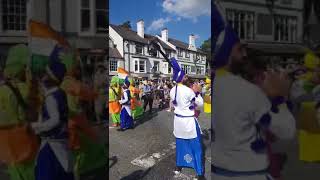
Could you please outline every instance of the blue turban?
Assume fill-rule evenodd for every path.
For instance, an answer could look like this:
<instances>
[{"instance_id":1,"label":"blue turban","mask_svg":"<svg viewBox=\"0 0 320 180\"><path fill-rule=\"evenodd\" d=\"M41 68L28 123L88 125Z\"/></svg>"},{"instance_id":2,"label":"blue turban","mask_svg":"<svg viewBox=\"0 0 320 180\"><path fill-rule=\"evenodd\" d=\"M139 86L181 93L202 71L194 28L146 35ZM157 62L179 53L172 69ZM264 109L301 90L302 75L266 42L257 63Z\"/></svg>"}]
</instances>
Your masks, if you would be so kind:
<instances>
[{"instance_id":1,"label":"blue turban","mask_svg":"<svg viewBox=\"0 0 320 180\"><path fill-rule=\"evenodd\" d=\"M66 72L66 68L64 64L59 62L53 62L48 65L46 70L47 70L48 75L54 80L58 82L62 82L64 78Z\"/></svg>"},{"instance_id":2,"label":"blue turban","mask_svg":"<svg viewBox=\"0 0 320 180\"><path fill-rule=\"evenodd\" d=\"M213 58L214 56L213 64L215 68L219 68L224 66L228 64L228 62L233 46L240 41L237 34L228 23L224 18L215 3L213 3L212 12L212 20L211 27L213 35L212 41L213 47Z\"/></svg>"},{"instance_id":3,"label":"blue turban","mask_svg":"<svg viewBox=\"0 0 320 180\"><path fill-rule=\"evenodd\" d=\"M175 83L180 83L185 75L184 71L182 70L177 61L175 58L171 58L170 61L171 65L173 69L173 81L177 82Z\"/></svg>"},{"instance_id":4,"label":"blue turban","mask_svg":"<svg viewBox=\"0 0 320 180\"><path fill-rule=\"evenodd\" d=\"M124 82L124 83L128 88L130 85L130 81L127 75Z\"/></svg>"},{"instance_id":5,"label":"blue turban","mask_svg":"<svg viewBox=\"0 0 320 180\"><path fill-rule=\"evenodd\" d=\"M185 75L184 71L182 70L177 61L175 58L171 58L170 61L171 66L173 69L173 81L177 82L176 83L180 83L183 79L183 78ZM172 104L177 105L176 97L177 95L177 88L178 84L177 84L175 88L175 97Z\"/></svg>"}]
</instances>

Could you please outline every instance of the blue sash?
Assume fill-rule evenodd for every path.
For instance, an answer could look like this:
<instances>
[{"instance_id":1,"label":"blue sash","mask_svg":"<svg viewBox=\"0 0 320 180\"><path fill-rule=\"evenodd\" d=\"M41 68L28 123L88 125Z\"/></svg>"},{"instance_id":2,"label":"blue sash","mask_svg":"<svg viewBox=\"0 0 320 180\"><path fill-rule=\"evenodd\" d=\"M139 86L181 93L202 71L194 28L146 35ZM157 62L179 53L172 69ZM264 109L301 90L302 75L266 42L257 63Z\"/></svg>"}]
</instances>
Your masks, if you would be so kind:
<instances>
[{"instance_id":1,"label":"blue sash","mask_svg":"<svg viewBox=\"0 0 320 180\"><path fill-rule=\"evenodd\" d=\"M185 116L177 114L174 115L181 118L183 118L194 117L194 115L190 116Z\"/></svg>"}]
</instances>

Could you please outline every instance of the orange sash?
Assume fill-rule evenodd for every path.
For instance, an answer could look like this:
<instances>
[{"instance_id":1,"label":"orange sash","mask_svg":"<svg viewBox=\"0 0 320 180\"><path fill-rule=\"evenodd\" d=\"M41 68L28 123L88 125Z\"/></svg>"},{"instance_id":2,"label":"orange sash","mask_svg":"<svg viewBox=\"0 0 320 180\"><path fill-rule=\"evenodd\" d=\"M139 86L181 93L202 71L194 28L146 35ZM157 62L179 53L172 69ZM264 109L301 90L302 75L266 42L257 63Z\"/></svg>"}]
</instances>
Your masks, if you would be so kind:
<instances>
[{"instance_id":1,"label":"orange sash","mask_svg":"<svg viewBox=\"0 0 320 180\"><path fill-rule=\"evenodd\" d=\"M113 102L109 102L109 113L111 114L115 114L120 113L121 109L121 106L119 102L117 101L111 101Z\"/></svg>"},{"instance_id":2,"label":"orange sash","mask_svg":"<svg viewBox=\"0 0 320 180\"><path fill-rule=\"evenodd\" d=\"M27 126L10 126L12 127L1 128L0 131L0 160L6 163L7 164L12 164L24 162L32 160L36 157L37 153L38 153L39 145L38 139L36 135L28 131Z\"/></svg>"},{"instance_id":3,"label":"orange sash","mask_svg":"<svg viewBox=\"0 0 320 180\"><path fill-rule=\"evenodd\" d=\"M80 143L81 145L79 131L84 133L91 138L91 140L95 141L97 137L97 135L93 129L91 127L88 121L82 113L71 118L68 123L69 141L69 147L73 150L79 150L80 148Z\"/></svg>"}]
</instances>

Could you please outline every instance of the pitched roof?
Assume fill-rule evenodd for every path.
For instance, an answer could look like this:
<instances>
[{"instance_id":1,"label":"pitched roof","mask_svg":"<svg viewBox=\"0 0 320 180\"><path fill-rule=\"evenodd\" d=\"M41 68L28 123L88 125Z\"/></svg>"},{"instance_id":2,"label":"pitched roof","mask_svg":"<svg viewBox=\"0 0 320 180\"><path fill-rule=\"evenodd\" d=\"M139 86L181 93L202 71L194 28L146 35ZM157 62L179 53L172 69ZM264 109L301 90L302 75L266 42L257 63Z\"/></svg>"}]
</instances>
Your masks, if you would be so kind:
<instances>
[{"instance_id":1,"label":"pitched roof","mask_svg":"<svg viewBox=\"0 0 320 180\"><path fill-rule=\"evenodd\" d=\"M117 58L122 59L123 58L120 53L116 48L110 47L109 48L109 57L113 58Z\"/></svg>"},{"instance_id":2,"label":"pitched roof","mask_svg":"<svg viewBox=\"0 0 320 180\"><path fill-rule=\"evenodd\" d=\"M189 44L186 43L175 39L169 38L168 41L175 46L182 49L187 50L193 51L195 50L190 50L189 48ZM195 48L197 49L196 52L204 54L206 53L204 52L199 48Z\"/></svg>"},{"instance_id":3,"label":"pitched roof","mask_svg":"<svg viewBox=\"0 0 320 180\"><path fill-rule=\"evenodd\" d=\"M164 49L175 50L169 46L164 42L162 40L160 41L159 41L161 45ZM149 40L154 39L152 38L157 38L155 36L147 34L145 34L145 38Z\"/></svg>"},{"instance_id":4,"label":"pitched roof","mask_svg":"<svg viewBox=\"0 0 320 180\"><path fill-rule=\"evenodd\" d=\"M109 25L121 36L125 39L141 43L146 44L148 44L148 41L145 39L141 37L137 34L137 32L132 30L119 25L115 25L111 24Z\"/></svg>"},{"instance_id":5,"label":"pitched roof","mask_svg":"<svg viewBox=\"0 0 320 180\"><path fill-rule=\"evenodd\" d=\"M186 43L175 39L169 38L168 41L172 44L179 48L184 49L188 49L189 45Z\"/></svg>"},{"instance_id":6,"label":"pitched roof","mask_svg":"<svg viewBox=\"0 0 320 180\"><path fill-rule=\"evenodd\" d=\"M125 39L128 40L144 44L148 44L149 40L153 38L157 38L155 36L147 34L143 35L146 37L144 38L140 37L137 33L137 32L119 25L115 25L111 24L109 25L121 36ZM165 43L161 41L160 42L164 49L175 50L169 46Z\"/></svg>"}]
</instances>

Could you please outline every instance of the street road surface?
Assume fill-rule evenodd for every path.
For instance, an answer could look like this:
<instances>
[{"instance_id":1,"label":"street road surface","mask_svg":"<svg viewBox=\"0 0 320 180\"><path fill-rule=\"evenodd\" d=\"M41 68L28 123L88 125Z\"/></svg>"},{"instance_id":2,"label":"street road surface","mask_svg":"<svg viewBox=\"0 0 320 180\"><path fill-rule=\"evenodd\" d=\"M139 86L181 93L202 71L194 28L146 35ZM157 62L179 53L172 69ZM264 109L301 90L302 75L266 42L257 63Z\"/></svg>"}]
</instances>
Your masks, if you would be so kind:
<instances>
[{"instance_id":1,"label":"street road surface","mask_svg":"<svg viewBox=\"0 0 320 180\"><path fill-rule=\"evenodd\" d=\"M135 179L152 180L167 180L192 179L195 175L194 169L183 169L182 174L176 177L173 172L175 165L175 139L173 133L173 121L174 113L163 110L164 111L155 112L151 114L146 113L143 119L138 119L135 129L129 130L122 132L117 131L116 128L110 128L109 131L109 179L114 180L120 179L123 180ZM203 137L205 152L205 177L209 180L211 168L210 163L211 158L210 145L210 115L203 113L202 112L199 118L199 123L203 132Z\"/></svg>"}]
</instances>

